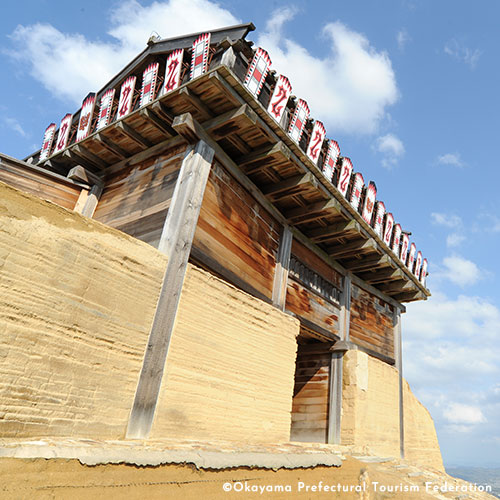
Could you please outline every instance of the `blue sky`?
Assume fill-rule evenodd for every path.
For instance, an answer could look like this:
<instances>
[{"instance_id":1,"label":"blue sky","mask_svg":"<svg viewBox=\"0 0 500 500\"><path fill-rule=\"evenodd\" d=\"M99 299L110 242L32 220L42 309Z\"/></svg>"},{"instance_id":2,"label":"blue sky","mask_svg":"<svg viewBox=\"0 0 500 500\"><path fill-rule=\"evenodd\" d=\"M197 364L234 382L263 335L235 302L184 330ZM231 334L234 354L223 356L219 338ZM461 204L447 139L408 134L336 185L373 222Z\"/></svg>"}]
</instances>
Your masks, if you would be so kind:
<instances>
[{"instance_id":1,"label":"blue sky","mask_svg":"<svg viewBox=\"0 0 500 500\"><path fill-rule=\"evenodd\" d=\"M20 1L2 5L0 20L0 62L2 69L0 108L0 152L22 158L40 147L45 126L78 109L87 92L97 90L142 49L153 30L166 37L252 20L258 29L250 37L269 51L274 68L290 77L294 94L309 101L312 116L325 122L328 137L338 140L342 154L351 158L355 169L377 184L379 196L430 262L428 284L434 296L426 302L410 305L403 321L405 375L413 390L433 415L446 465L500 466L500 366L499 357L500 293L497 285L500 212L496 204L500 173L498 162L499 92L500 3L490 2L440 1L317 1L305 2L192 0L99 2Z\"/></svg>"}]
</instances>

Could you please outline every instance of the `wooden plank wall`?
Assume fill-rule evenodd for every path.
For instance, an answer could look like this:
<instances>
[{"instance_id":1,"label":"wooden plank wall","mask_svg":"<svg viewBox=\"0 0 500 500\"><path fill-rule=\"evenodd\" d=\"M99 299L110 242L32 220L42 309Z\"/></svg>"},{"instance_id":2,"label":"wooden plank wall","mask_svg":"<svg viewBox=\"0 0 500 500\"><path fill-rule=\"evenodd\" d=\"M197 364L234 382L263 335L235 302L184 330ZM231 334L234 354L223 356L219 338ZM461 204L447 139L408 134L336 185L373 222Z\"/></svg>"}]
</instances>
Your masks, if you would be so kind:
<instances>
[{"instance_id":1,"label":"wooden plank wall","mask_svg":"<svg viewBox=\"0 0 500 500\"><path fill-rule=\"evenodd\" d=\"M94 215L95 219L157 247L175 185L186 149L186 145L180 145L169 150L156 157L150 158L132 166L126 167L114 172L110 172L106 177L104 190Z\"/></svg>"},{"instance_id":2,"label":"wooden plank wall","mask_svg":"<svg viewBox=\"0 0 500 500\"><path fill-rule=\"evenodd\" d=\"M299 345L297 356L294 393L292 409L291 441L312 442L327 443L329 386L330 362L331 353L308 353L303 351L304 347Z\"/></svg>"},{"instance_id":3,"label":"wooden plank wall","mask_svg":"<svg viewBox=\"0 0 500 500\"><path fill-rule=\"evenodd\" d=\"M340 304L335 300L329 300L325 295L318 292L319 286L313 282L317 276L307 279L301 279L292 270L289 274L286 301L286 309L299 317L307 328L312 330L316 328L317 332L328 332L334 335L339 335L339 326ZM342 278L340 274L325 263L316 255L303 245L294 240L292 246L292 259L299 261L311 271L333 285L339 290L341 289Z\"/></svg>"},{"instance_id":4,"label":"wooden plank wall","mask_svg":"<svg viewBox=\"0 0 500 500\"><path fill-rule=\"evenodd\" d=\"M355 285L352 285L350 325L350 340L359 345L393 360L394 358L394 344L393 321L394 308L389 304L374 296L368 292Z\"/></svg>"},{"instance_id":5,"label":"wooden plank wall","mask_svg":"<svg viewBox=\"0 0 500 500\"><path fill-rule=\"evenodd\" d=\"M231 177L219 163L214 162L206 189L193 244L192 256L196 262L238 287L262 299L271 299L276 261L281 227L245 189Z\"/></svg>"},{"instance_id":6,"label":"wooden plank wall","mask_svg":"<svg viewBox=\"0 0 500 500\"><path fill-rule=\"evenodd\" d=\"M62 179L58 179L58 176L52 176L50 172L45 173L40 169L35 168L23 162L19 162L1 155L0 160L0 181L1 181L20 190L34 195L38 197L55 203L65 208L73 210L80 194L82 188Z\"/></svg>"}]
</instances>

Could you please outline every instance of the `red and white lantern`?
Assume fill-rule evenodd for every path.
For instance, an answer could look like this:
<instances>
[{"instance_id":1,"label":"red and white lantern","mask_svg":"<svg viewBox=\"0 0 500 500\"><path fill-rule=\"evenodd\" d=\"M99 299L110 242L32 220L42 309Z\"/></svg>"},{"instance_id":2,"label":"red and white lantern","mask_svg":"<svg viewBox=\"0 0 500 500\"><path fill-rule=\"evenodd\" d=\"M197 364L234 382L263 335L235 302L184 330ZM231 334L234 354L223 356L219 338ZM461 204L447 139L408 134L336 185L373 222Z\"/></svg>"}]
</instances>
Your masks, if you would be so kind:
<instances>
[{"instance_id":1,"label":"red and white lantern","mask_svg":"<svg viewBox=\"0 0 500 500\"><path fill-rule=\"evenodd\" d=\"M56 127L55 123L51 123L46 129L44 135L41 151L40 152L39 161L43 161L47 159L50 153L55 133Z\"/></svg>"},{"instance_id":2,"label":"red and white lantern","mask_svg":"<svg viewBox=\"0 0 500 500\"><path fill-rule=\"evenodd\" d=\"M316 121L314 125L309 143L306 154L311 160L315 165L317 165L322 147L324 140L326 136L326 131L324 126L321 121Z\"/></svg>"},{"instance_id":3,"label":"red and white lantern","mask_svg":"<svg viewBox=\"0 0 500 500\"><path fill-rule=\"evenodd\" d=\"M371 224L371 222L375 205L376 193L377 191L375 183L371 180L366 190L364 203L363 205L362 216L365 221L369 224Z\"/></svg>"},{"instance_id":4,"label":"red and white lantern","mask_svg":"<svg viewBox=\"0 0 500 500\"><path fill-rule=\"evenodd\" d=\"M322 171L324 176L331 182L332 182L334 172L336 167L337 161L340 155L340 149L338 143L334 140L330 140L329 143L326 157L324 162Z\"/></svg>"},{"instance_id":5,"label":"red and white lantern","mask_svg":"<svg viewBox=\"0 0 500 500\"><path fill-rule=\"evenodd\" d=\"M271 116L279 123L280 123L286 107L290 95L292 90L292 87L287 77L281 74L278 79L271 98L268 107L268 111Z\"/></svg>"},{"instance_id":6,"label":"red and white lantern","mask_svg":"<svg viewBox=\"0 0 500 500\"><path fill-rule=\"evenodd\" d=\"M192 51L191 69L190 74L190 78L193 79L203 74L207 71L208 65L208 59L210 43L210 33L206 33L201 35L193 42Z\"/></svg>"},{"instance_id":7,"label":"red and white lantern","mask_svg":"<svg viewBox=\"0 0 500 500\"><path fill-rule=\"evenodd\" d=\"M425 287L426 285L426 279L428 272L428 262L426 258L424 258L423 261L420 279L420 281Z\"/></svg>"},{"instance_id":8,"label":"red and white lantern","mask_svg":"<svg viewBox=\"0 0 500 500\"><path fill-rule=\"evenodd\" d=\"M159 63L152 63L147 67L143 73L142 87L141 91L140 102L140 107L144 106L150 103L154 98L155 94L156 84L159 67Z\"/></svg>"},{"instance_id":9,"label":"red and white lantern","mask_svg":"<svg viewBox=\"0 0 500 500\"><path fill-rule=\"evenodd\" d=\"M382 238L383 226L384 217L385 213L385 204L381 201L377 201L376 203L375 216L373 223L373 227L375 232L378 236Z\"/></svg>"},{"instance_id":10,"label":"red and white lantern","mask_svg":"<svg viewBox=\"0 0 500 500\"><path fill-rule=\"evenodd\" d=\"M101 98L99 116L97 125L96 130L103 128L108 125L110 119L113 103L115 93L115 89L111 88L105 92Z\"/></svg>"},{"instance_id":11,"label":"red and white lantern","mask_svg":"<svg viewBox=\"0 0 500 500\"><path fill-rule=\"evenodd\" d=\"M166 62L165 77L165 81L163 89L163 95L174 90L179 87L184 53L184 49L177 49L170 53L168 57Z\"/></svg>"},{"instance_id":12,"label":"red and white lantern","mask_svg":"<svg viewBox=\"0 0 500 500\"><path fill-rule=\"evenodd\" d=\"M133 97L135 88L136 80L136 76L131 76L124 81L121 87L120 97L118 106L117 119L121 119L130 113L132 109Z\"/></svg>"},{"instance_id":13,"label":"red and white lantern","mask_svg":"<svg viewBox=\"0 0 500 500\"><path fill-rule=\"evenodd\" d=\"M288 132L291 138L297 143L299 143L301 137L307 120L309 116L310 112L309 108L306 101L299 99L298 103L295 109L292 119L290 123Z\"/></svg>"},{"instance_id":14,"label":"red and white lantern","mask_svg":"<svg viewBox=\"0 0 500 500\"><path fill-rule=\"evenodd\" d=\"M71 126L72 122L72 114L66 114L62 120L60 124L59 131L53 155L56 154L63 150L67 145Z\"/></svg>"},{"instance_id":15,"label":"red and white lantern","mask_svg":"<svg viewBox=\"0 0 500 500\"><path fill-rule=\"evenodd\" d=\"M401 248L400 259L405 265L407 262L407 260L409 248L409 237L407 233L402 233L401 241L402 239Z\"/></svg>"},{"instance_id":16,"label":"red and white lantern","mask_svg":"<svg viewBox=\"0 0 500 500\"><path fill-rule=\"evenodd\" d=\"M350 198L350 203L353 208L357 211L358 210L364 185L364 181L363 176L359 173L355 173L354 180L352 190Z\"/></svg>"},{"instance_id":17,"label":"red and white lantern","mask_svg":"<svg viewBox=\"0 0 500 500\"><path fill-rule=\"evenodd\" d=\"M412 272L414 267L416 254L416 245L412 242L410 246L410 250L407 265L408 269Z\"/></svg>"},{"instance_id":18,"label":"red and white lantern","mask_svg":"<svg viewBox=\"0 0 500 500\"><path fill-rule=\"evenodd\" d=\"M95 93L90 93L83 102L82 104L76 138L76 142L82 140L88 136L90 131L94 110L96 95Z\"/></svg>"},{"instance_id":19,"label":"red and white lantern","mask_svg":"<svg viewBox=\"0 0 500 500\"><path fill-rule=\"evenodd\" d=\"M401 241L402 229L399 223L394 226L394 234L392 246L392 250L399 258L400 256L400 251Z\"/></svg>"},{"instance_id":20,"label":"red and white lantern","mask_svg":"<svg viewBox=\"0 0 500 500\"><path fill-rule=\"evenodd\" d=\"M259 47L256 51L248 69L244 82L245 85L253 96L257 98L260 93L271 64L271 60L267 52L263 49Z\"/></svg>"},{"instance_id":21,"label":"red and white lantern","mask_svg":"<svg viewBox=\"0 0 500 500\"><path fill-rule=\"evenodd\" d=\"M385 223L384 227L383 236L382 238L385 244L389 247L390 247L391 239L393 231L394 223L394 218L392 214L393 213L386 213L385 218Z\"/></svg>"},{"instance_id":22,"label":"red and white lantern","mask_svg":"<svg viewBox=\"0 0 500 500\"><path fill-rule=\"evenodd\" d=\"M339 178L337 187L344 197L346 197L347 192L349 185L350 179L353 171L353 167L352 163L350 159L345 156L342 160Z\"/></svg>"},{"instance_id":23,"label":"red and white lantern","mask_svg":"<svg viewBox=\"0 0 500 500\"><path fill-rule=\"evenodd\" d=\"M420 276L422 265L422 255L421 251L418 251L417 254L416 260L414 273L418 280L419 278L420 280Z\"/></svg>"}]
</instances>

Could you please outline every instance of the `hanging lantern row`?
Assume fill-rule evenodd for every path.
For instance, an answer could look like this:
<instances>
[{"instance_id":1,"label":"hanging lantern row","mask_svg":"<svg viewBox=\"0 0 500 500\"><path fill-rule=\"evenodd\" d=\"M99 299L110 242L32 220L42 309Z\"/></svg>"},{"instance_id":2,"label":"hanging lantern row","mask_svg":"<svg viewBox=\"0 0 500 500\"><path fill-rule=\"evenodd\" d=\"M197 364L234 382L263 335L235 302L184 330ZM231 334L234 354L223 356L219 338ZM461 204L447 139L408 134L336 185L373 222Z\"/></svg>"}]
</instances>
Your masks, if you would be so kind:
<instances>
[{"instance_id":1,"label":"hanging lantern row","mask_svg":"<svg viewBox=\"0 0 500 500\"><path fill-rule=\"evenodd\" d=\"M322 156L322 173L331 182L385 243L425 287L427 273L427 259L423 259L420 251L416 252L415 243L410 244L408 235L403 232L399 224L394 224L393 214L386 212L384 203L376 200L376 186L371 180L366 187L361 173L354 173L351 159L341 156L338 143L334 140L326 138L326 129L321 121L315 120L306 149L306 155L313 164L317 166ZM56 126L53 122L46 128L38 162L46 161L50 156L58 153L67 147L73 115L68 113L61 121L55 144ZM244 82L245 87L257 99L262 89L271 66L271 60L267 52L259 47L249 65ZM267 107L268 114L279 124L284 126L284 115L293 89L286 75L279 74ZM207 72L210 46L210 33L201 34L193 43L190 70L190 80ZM170 53L166 61L164 83L158 94L163 95L176 89L180 84L184 49L177 49ZM299 98L287 126L287 133L293 141L299 144L310 116L310 110L306 101ZM96 98L96 93L91 93L83 100L75 141L79 142L90 134ZM152 63L144 70L143 75L139 106L145 106L154 100L159 68L159 63ZM130 76L121 84L116 120L122 119L132 111L137 76ZM115 93L115 88L110 88L101 97L95 132L105 127L110 123ZM326 154L321 154L326 144Z\"/></svg>"}]
</instances>

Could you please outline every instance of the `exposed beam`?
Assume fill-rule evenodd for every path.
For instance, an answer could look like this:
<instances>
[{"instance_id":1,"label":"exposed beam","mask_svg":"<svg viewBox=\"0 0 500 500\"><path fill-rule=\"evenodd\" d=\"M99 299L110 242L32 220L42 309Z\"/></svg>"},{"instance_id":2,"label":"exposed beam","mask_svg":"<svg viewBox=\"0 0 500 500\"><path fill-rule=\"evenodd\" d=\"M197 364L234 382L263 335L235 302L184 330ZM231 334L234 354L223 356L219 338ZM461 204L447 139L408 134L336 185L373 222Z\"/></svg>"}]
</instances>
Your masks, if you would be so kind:
<instances>
[{"instance_id":1,"label":"exposed beam","mask_svg":"<svg viewBox=\"0 0 500 500\"><path fill-rule=\"evenodd\" d=\"M187 87L183 87L179 92L179 96L180 96L187 102L193 106L199 113L202 117L203 122L204 121L213 117L214 115L207 105L205 105L197 95Z\"/></svg>"},{"instance_id":2,"label":"exposed beam","mask_svg":"<svg viewBox=\"0 0 500 500\"><path fill-rule=\"evenodd\" d=\"M92 163L96 165L101 169L105 169L108 165L108 163L104 161L98 156L93 153L87 149L87 147L82 144L77 144L72 146L72 149L80 156L86 159Z\"/></svg>"},{"instance_id":3,"label":"exposed beam","mask_svg":"<svg viewBox=\"0 0 500 500\"><path fill-rule=\"evenodd\" d=\"M311 172L304 174L300 174L289 178L279 182L270 184L261 188L261 190L267 198L278 199L286 196L290 196L300 194L306 186L317 187L317 181Z\"/></svg>"},{"instance_id":4,"label":"exposed beam","mask_svg":"<svg viewBox=\"0 0 500 500\"><path fill-rule=\"evenodd\" d=\"M115 143L109 139L101 133L94 134L94 139L101 143L102 146L109 151L117 156L121 159L127 158L130 154Z\"/></svg>"},{"instance_id":5,"label":"exposed beam","mask_svg":"<svg viewBox=\"0 0 500 500\"><path fill-rule=\"evenodd\" d=\"M380 289L386 293L392 294L396 292L400 293L409 292L414 292L418 290L413 283L405 280L396 280L386 283L381 283L379 286Z\"/></svg>"},{"instance_id":6,"label":"exposed beam","mask_svg":"<svg viewBox=\"0 0 500 500\"><path fill-rule=\"evenodd\" d=\"M131 127L122 120L116 123L116 127L122 132L130 139L136 143L144 148L149 148L154 145L147 139L141 135Z\"/></svg>"},{"instance_id":7,"label":"exposed beam","mask_svg":"<svg viewBox=\"0 0 500 500\"><path fill-rule=\"evenodd\" d=\"M101 170L100 166L94 163L86 157L82 155L76 153L76 151L68 148L60 155L61 159L66 159L74 164L78 164L82 166L86 169L95 173L99 172Z\"/></svg>"},{"instance_id":8,"label":"exposed beam","mask_svg":"<svg viewBox=\"0 0 500 500\"><path fill-rule=\"evenodd\" d=\"M246 174L249 175L269 166L269 163L275 158L280 158L285 161L290 160L290 150L281 140L271 146L267 146L259 149L239 158L237 162Z\"/></svg>"},{"instance_id":9,"label":"exposed beam","mask_svg":"<svg viewBox=\"0 0 500 500\"><path fill-rule=\"evenodd\" d=\"M375 240L371 239L365 240L359 239L349 243L345 244L339 244L335 246L328 249L327 252L332 258L342 258L371 250L377 249L377 245Z\"/></svg>"},{"instance_id":10,"label":"exposed beam","mask_svg":"<svg viewBox=\"0 0 500 500\"><path fill-rule=\"evenodd\" d=\"M342 214L342 208L339 202L334 199L329 199L312 204L304 207L299 207L288 211L284 214L289 222L297 222L300 218L300 223L308 222L325 216L329 213Z\"/></svg>"},{"instance_id":11,"label":"exposed beam","mask_svg":"<svg viewBox=\"0 0 500 500\"><path fill-rule=\"evenodd\" d=\"M175 132L169 124L157 115L147 107L140 110L140 114L149 120L152 125L163 133L169 137L173 137L175 134Z\"/></svg>"},{"instance_id":12,"label":"exposed beam","mask_svg":"<svg viewBox=\"0 0 500 500\"><path fill-rule=\"evenodd\" d=\"M422 300L426 298L426 296L423 292L419 291L414 291L416 292L406 292L392 295L392 297L396 300L400 302L410 302L418 300Z\"/></svg>"},{"instance_id":13,"label":"exposed beam","mask_svg":"<svg viewBox=\"0 0 500 500\"><path fill-rule=\"evenodd\" d=\"M395 280L404 279L404 274L400 269L386 268L388 269L374 270L369 272L360 274L361 279L365 280L368 284L377 284Z\"/></svg>"},{"instance_id":14,"label":"exposed beam","mask_svg":"<svg viewBox=\"0 0 500 500\"><path fill-rule=\"evenodd\" d=\"M281 310L285 311L286 296L290 258L292 242L293 237L289 227L284 225L280 240L275 270L273 287L272 300L273 304Z\"/></svg>"},{"instance_id":15,"label":"exposed beam","mask_svg":"<svg viewBox=\"0 0 500 500\"><path fill-rule=\"evenodd\" d=\"M369 271L376 268L385 267L391 266L392 260L389 256L384 254L384 255L371 258L354 259L350 261L344 261L343 264L344 267L352 272L356 272Z\"/></svg>"},{"instance_id":16,"label":"exposed beam","mask_svg":"<svg viewBox=\"0 0 500 500\"><path fill-rule=\"evenodd\" d=\"M203 123L203 127L210 132L211 136L216 140L226 137L237 132L241 132L241 129L255 125L257 118L256 114L247 103L243 105L213 118Z\"/></svg>"},{"instance_id":17,"label":"exposed beam","mask_svg":"<svg viewBox=\"0 0 500 500\"><path fill-rule=\"evenodd\" d=\"M338 223L325 227L317 228L307 232L306 235L314 242L319 242L330 239L343 236L347 233L352 234L361 234L361 229L359 223L354 220L349 220Z\"/></svg>"}]
</instances>

